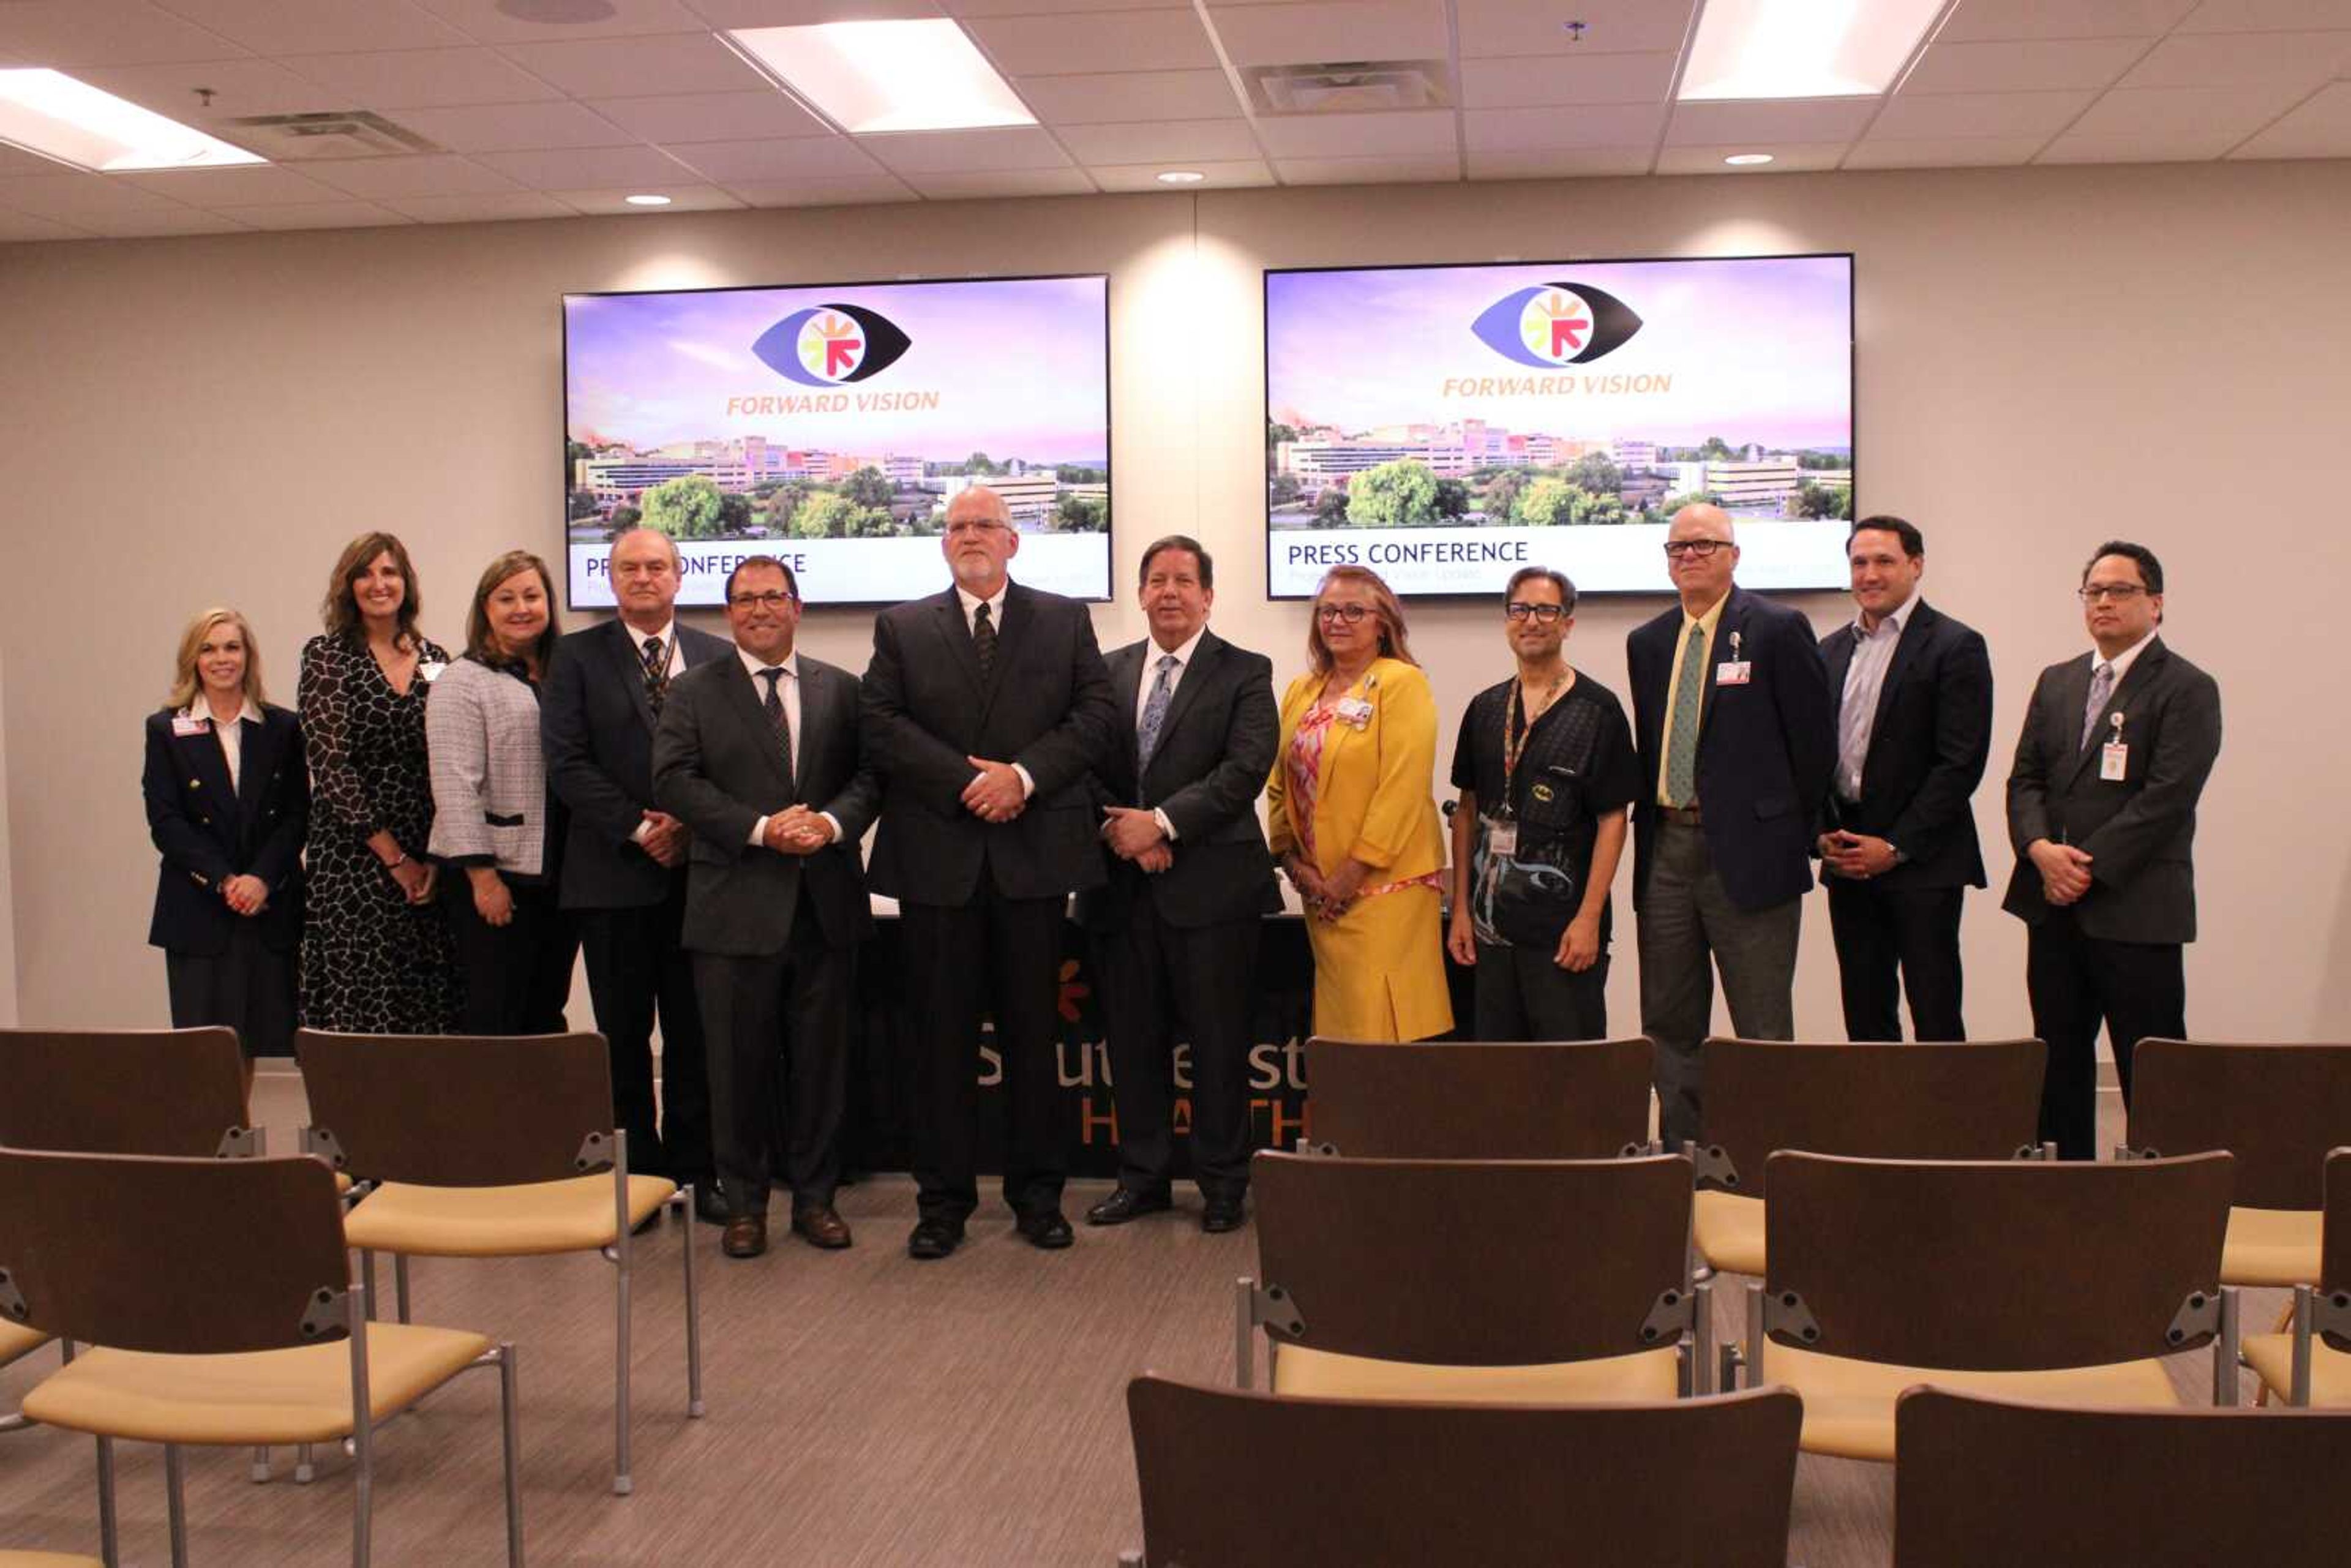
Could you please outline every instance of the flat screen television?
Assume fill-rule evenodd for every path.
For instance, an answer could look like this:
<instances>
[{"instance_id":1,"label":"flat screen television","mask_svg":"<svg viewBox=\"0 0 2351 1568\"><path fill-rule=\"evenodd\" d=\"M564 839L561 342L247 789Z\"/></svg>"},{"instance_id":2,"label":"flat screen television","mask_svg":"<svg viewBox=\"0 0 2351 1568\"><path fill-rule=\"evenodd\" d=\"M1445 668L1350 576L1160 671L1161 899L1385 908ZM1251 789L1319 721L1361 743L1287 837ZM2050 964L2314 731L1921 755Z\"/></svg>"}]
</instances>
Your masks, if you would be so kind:
<instances>
[{"instance_id":1,"label":"flat screen television","mask_svg":"<svg viewBox=\"0 0 2351 1568\"><path fill-rule=\"evenodd\" d=\"M672 535L684 563L681 605L718 605L731 568L747 555L773 554L791 564L806 603L889 604L940 590L951 580L937 540L951 497L974 483L998 488L1022 535L1017 570L1022 582L1085 599L1107 598L1111 578L1107 277L1095 275L567 295L563 298L567 602L574 607L611 605L610 541L616 529L642 520Z\"/></svg>"},{"instance_id":2,"label":"flat screen television","mask_svg":"<svg viewBox=\"0 0 2351 1568\"><path fill-rule=\"evenodd\" d=\"M1741 556L1738 580L1753 589L1834 589L1847 583L1844 548L1855 497L1853 256L1835 255L1276 270L1265 275L1269 592L1275 598L1309 597L1330 565L1366 564L1403 595L1498 593L1519 567L1545 564L1565 571L1583 592L1669 591L1662 545L1671 513L1693 498L1716 501L1733 515Z\"/></svg>"}]
</instances>

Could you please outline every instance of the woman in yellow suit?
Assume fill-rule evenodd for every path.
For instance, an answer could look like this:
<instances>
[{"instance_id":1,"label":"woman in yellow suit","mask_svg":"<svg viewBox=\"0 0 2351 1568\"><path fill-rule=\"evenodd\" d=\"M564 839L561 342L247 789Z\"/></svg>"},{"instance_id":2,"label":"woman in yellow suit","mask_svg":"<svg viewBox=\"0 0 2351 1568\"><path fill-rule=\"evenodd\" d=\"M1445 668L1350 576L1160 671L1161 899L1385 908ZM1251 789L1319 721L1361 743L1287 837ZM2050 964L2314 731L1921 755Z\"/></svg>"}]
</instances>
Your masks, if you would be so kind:
<instances>
[{"instance_id":1,"label":"woman in yellow suit","mask_svg":"<svg viewBox=\"0 0 2351 1568\"><path fill-rule=\"evenodd\" d=\"M1304 901L1316 971L1313 1029L1320 1035L1358 1040L1406 1041L1444 1034L1453 1024L1443 958L1440 904L1446 845L1430 788L1438 731L1432 688L1408 652L1402 607L1380 576L1363 567L1332 568L1319 587L1307 642L1311 671L1290 685L1282 701L1280 751L1268 787L1270 847Z\"/></svg>"}]
</instances>

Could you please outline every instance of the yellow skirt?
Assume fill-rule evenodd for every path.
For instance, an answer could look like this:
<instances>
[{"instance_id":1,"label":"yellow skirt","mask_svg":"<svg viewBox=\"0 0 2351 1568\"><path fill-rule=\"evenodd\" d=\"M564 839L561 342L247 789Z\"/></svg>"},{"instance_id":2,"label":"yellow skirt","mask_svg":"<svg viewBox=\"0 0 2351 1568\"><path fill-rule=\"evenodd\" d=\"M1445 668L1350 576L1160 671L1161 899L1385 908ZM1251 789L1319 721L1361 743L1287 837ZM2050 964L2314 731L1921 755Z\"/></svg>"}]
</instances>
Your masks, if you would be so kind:
<instances>
[{"instance_id":1,"label":"yellow skirt","mask_svg":"<svg viewBox=\"0 0 2351 1568\"><path fill-rule=\"evenodd\" d=\"M1315 967L1313 1028L1319 1036L1353 1040L1398 1042L1427 1039L1453 1029L1442 944L1441 898L1436 887L1416 885L1357 902L1335 923L1308 915L1306 924Z\"/></svg>"}]
</instances>

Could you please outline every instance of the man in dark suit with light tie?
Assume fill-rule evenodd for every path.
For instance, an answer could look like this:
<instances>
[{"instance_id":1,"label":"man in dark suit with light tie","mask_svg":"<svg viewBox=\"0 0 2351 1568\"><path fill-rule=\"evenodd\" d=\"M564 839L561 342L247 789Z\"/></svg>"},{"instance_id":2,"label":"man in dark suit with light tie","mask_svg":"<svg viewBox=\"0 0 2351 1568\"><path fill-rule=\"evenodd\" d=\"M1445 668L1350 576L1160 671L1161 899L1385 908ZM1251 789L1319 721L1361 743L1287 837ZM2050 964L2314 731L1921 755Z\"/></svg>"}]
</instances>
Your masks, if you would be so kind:
<instances>
[{"instance_id":1,"label":"man in dark suit with light tie","mask_svg":"<svg viewBox=\"0 0 2351 1568\"><path fill-rule=\"evenodd\" d=\"M918 1058L909 1068L919 1218L907 1244L915 1259L945 1259L959 1246L977 1201L977 1041L983 1012L994 1018L1009 1114L1003 1192L1023 1238L1040 1249L1069 1247L1073 1236L1060 1207L1066 1169L1064 1129L1055 1124L1058 973L1068 895L1104 881L1088 777L1110 755L1117 710L1086 607L1075 601L1011 583L1006 568L1021 543L1000 496L976 485L950 501L941 546L956 580L946 591L894 607L876 618L874 653L863 684L865 750L883 782L883 810L870 871L875 891L898 898Z\"/></svg>"},{"instance_id":2,"label":"man in dark suit with light tie","mask_svg":"<svg viewBox=\"0 0 2351 1568\"><path fill-rule=\"evenodd\" d=\"M1987 647L1980 634L1928 604L1918 593L1925 563L1921 531L1903 518L1880 515L1855 524L1846 550L1859 618L1820 642L1831 691L1837 695L1838 758L1817 845L1839 964L1846 1035L1853 1040L1899 1040L1901 993L1907 991L1916 1040L1964 1040L1960 933L1963 889L1987 883L1970 800L1988 762L1993 688Z\"/></svg>"},{"instance_id":3,"label":"man in dark suit with light tie","mask_svg":"<svg viewBox=\"0 0 2351 1568\"><path fill-rule=\"evenodd\" d=\"M2186 1036L2183 946L2196 936L2192 856L2197 802L2220 751L2221 727L2218 685L2210 675L2167 648L2162 637L2164 576L2158 559L2144 546L2116 540L2100 546L2085 570L2079 591L2094 652L2046 668L2037 681L2008 784L2008 826L2018 858L2002 906L2029 925L2028 980L2035 1031L2050 1047L2039 1131L2067 1160L2095 1158L2095 1040L2104 1022L2127 1104L2134 1048L2140 1039Z\"/></svg>"},{"instance_id":4,"label":"man in dark suit with light tie","mask_svg":"<svg viewBox=\"0 0 2351 1568\"><path fill-rule=\"evenodd\" d=\"M1176 534L1151 544L1141 561L1139 596L1152 634L1107 656L1110 683L1123 717L1111 758L1096 773L1108 882L1079 895L1079 918L1092 935L1106 1016L1121 1157L1120 1187L1086 1212L1090 1225L1113 1225L1169 1207L1173 1142L1170 1092L1174 1044L1189 1044L1194 1177L1204 1197L1203 1228L1221 1233L1242 1224L1250 1150L1247 1059L1251 1035L1251 988L1262 918L1282 907L1255 803L1275 758L1280 727L1269 659L1228 644L1207 627L1214 596L1212 557L1196 539Z\"/></svg>"},{"instance_id":5,"label":"man in dark suit with light tie","mask_svg":"<svg viewBox=\"0 0 2351 1568\"><path fill-rule=\"evenodd\" d=\"M545 680L540 716L549 783L570 811L558 899L562 909L579 912L594 1017L611 1052L615 1121L628 1134L632 1166L695 1186L703 1218L723 1223L726 1214L715 1185L705 1043L690 965L680 942L685 905L687 831L653 802L653 736L671 684L687 670L730 653L725 640L678 623L674 612L681 579L676 547L664 533L638 527L616 535L607 561L619 618L561 638ZM651 1041L657 1016L663 1038L663 1092L657 1118Z\"/></svg>"},{"instance_id":6,"label":"man in dark suit with light tie","mask_svg":"<svg viewBox=\"0 0 2351 1568\"><path fill-rule=\"evenodd\" d=\"M1747 1038L1792 1039L1792 980L1803 895L1813 882L1809 853L1836 750L1834 713L1818 645L1804 615L1736 589L1731 579L1739 555L1729 515L1709 504L1691 504L1675 513L1664 549L1680 603L1629 634L1626 655L1645 785L1635 810L1635 880L1643 1030L1655 1042L1661 1136L1671 1150L1698 1136L1700 1119L1699 1045L1711 1019L1715 968L1719 967L1735 1031Z\"/></svg>"},{"instance_id":7,"label":"man in dark suit with light tie","mask_svg":"<svg viewBox=\"0 0 2351 1568\"><path fill-rule=\"evenodd\" d=\"M726 592L737 654L699 667L676 682L664 713L653 752L656 796L692 832L684 943L693 955L700 1002L708 1032L717 1165L730 1214L722 1245L728 1257L752 1258L766 1250L769 1115L781 1060L789 1058L784 1176L792 1189L791 1229L815 1247L847 1248L852 1234L833 1206L846 1082L855 946L872 929L858 843L875 811L879 790L861 758L859 683L852 674L793 651L800 604L791 570L773 558L751 556L730 573Z\"/></svg>"}]
</instances>

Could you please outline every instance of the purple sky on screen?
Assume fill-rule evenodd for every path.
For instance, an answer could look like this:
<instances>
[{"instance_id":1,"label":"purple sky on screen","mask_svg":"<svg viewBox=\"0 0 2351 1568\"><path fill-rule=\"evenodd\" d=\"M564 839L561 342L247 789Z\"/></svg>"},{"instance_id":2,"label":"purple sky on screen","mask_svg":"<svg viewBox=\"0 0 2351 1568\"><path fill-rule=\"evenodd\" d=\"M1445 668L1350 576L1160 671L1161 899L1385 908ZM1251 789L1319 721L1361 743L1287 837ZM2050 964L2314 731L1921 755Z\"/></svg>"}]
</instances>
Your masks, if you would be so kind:
<instances>
[{"instance_id":1,"label":"purple sky on screen","mask_svg":"<svg viewBox=\"0 0 2351 1568\"><path fill-rule=\"evenodd\" d=\"M1267 294L1268 402L1272 410L1290 409L1344 429L1480 418L1513 431L1693 444L1711 434L1793 446L1852 444L1850 261L1842 256L1404 268L1270 275ZM1623 347L1586 364L1543 371L1506 359L1475 337L1471 325L1488 307L1513 290L1545 282L1583 283L1612 293L1642 319L1643 326ZM1536 378L1574 376L1575 395L1443 396L1446 379ZM1671 391L1614 397L1583 393L1583 377L1670 374Z\"/></svg>"},{"instance_id":2,"label":"purple sky on screen","mask_svg":"<svg viewBox=\"0 0 2351 1568\"><path fill-rule=\"evenodd\" d=\"M573 298L567 300L567 433L653 447L668 443L759 435L792 446L960 459L975 450L1041 458L1107 458L1105 280L1085 277L750 289ZM757 358L752 346L769 327L795 311L827 303L853 304L888 318L912 340L904 356L870 379L821 389L789 381ZM729 397L848 397L846 413L727 414ZM938 392L935 408L885 412L858 408L858 396Z\"/></svg>"}]
</instances>

